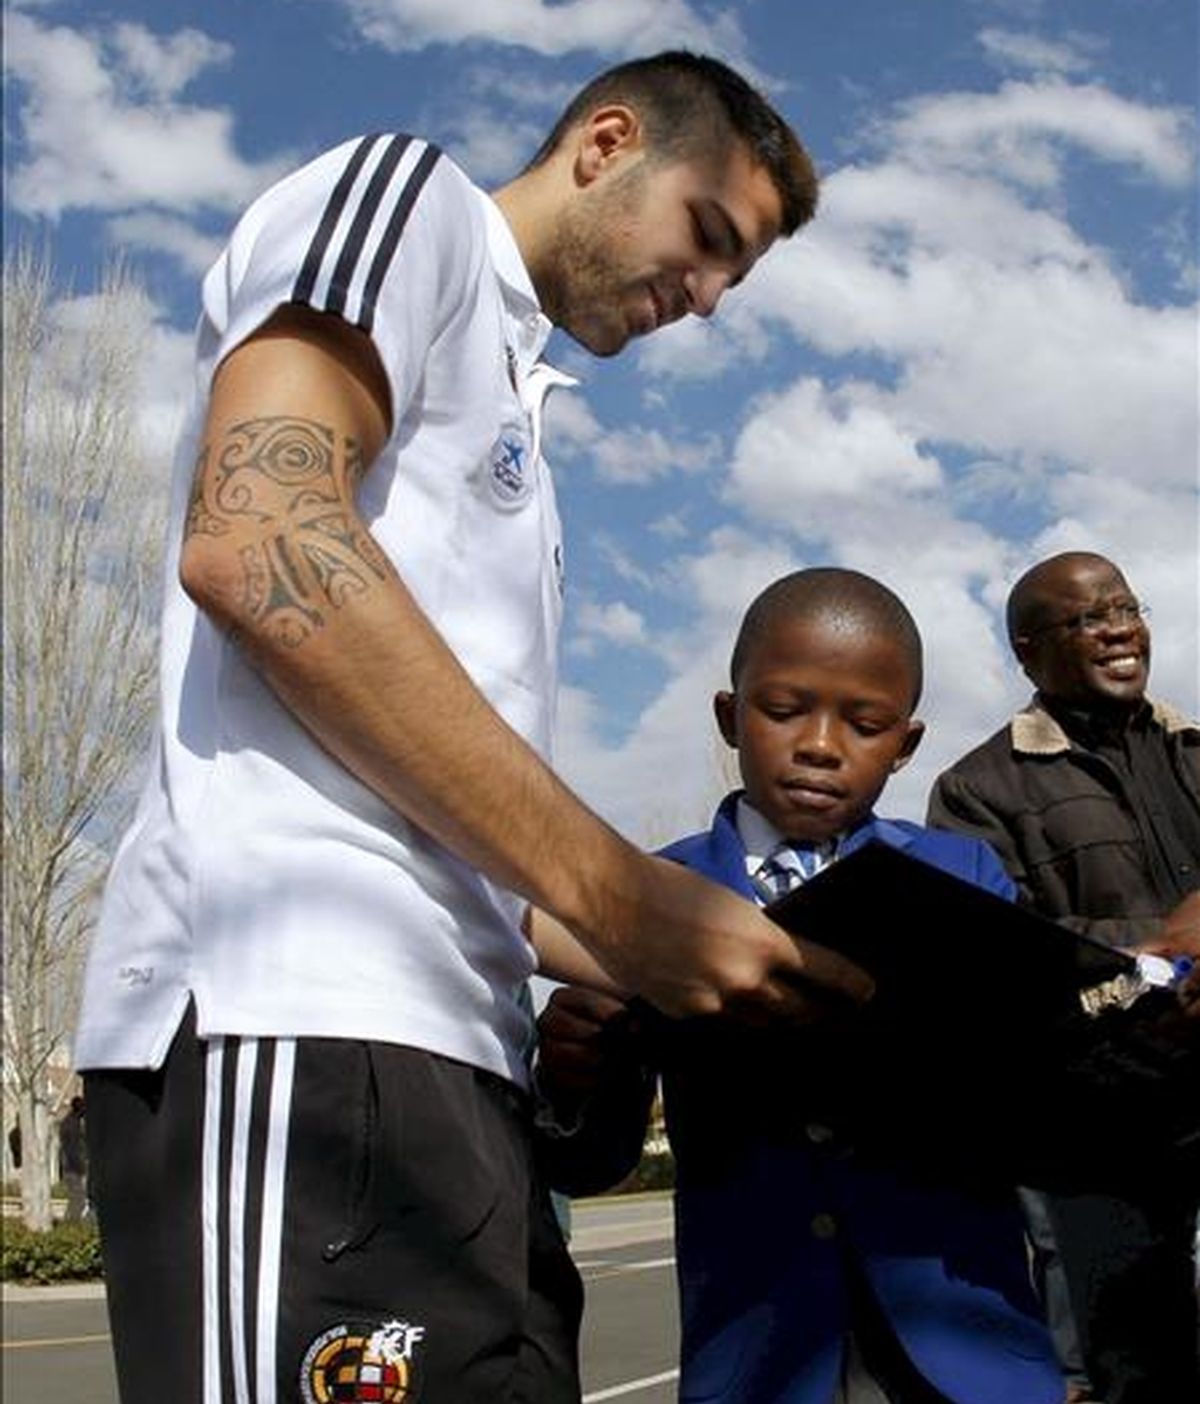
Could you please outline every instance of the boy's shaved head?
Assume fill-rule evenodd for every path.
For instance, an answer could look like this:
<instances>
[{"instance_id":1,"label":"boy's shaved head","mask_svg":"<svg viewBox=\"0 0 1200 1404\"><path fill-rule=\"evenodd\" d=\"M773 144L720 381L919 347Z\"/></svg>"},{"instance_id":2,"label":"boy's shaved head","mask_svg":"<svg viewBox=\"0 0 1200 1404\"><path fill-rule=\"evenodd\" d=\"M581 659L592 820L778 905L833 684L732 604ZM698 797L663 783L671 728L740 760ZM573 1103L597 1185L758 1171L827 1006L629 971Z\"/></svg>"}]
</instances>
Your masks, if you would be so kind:
<instances>
[{"instance_id":1,"label":"boy's shaved head","mask_svg":"<svg viewBox=\"0 0 1200 1404\"><path fill-rule=\"evenodd\" d=\"M734 646L731 661L731 680L735 691L746 658L764 634L784 620L803 618L831 623L844 633L885 638L896 645L909 667L913 708L919 700L923 684L923 652L920 634L907 607L890 589L871 577L853 570L833 567L819 567L794 572L773 582L752 602L745 615Z\"/></svg>"}]
</instances>

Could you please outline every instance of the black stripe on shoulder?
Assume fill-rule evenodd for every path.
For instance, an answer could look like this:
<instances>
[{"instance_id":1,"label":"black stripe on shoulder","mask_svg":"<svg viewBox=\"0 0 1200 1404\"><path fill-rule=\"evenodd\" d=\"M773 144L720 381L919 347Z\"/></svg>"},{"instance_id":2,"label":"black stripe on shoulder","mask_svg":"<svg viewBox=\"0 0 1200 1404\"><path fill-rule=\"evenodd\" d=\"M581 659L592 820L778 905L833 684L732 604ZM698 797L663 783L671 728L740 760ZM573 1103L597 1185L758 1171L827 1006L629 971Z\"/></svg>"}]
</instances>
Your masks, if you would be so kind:
<instances>
[{"instance_id":1,"label":"black stripe on shoulder","mask_svg":"<svg viewBox=\"0 0 1200 1404\"><path fill-rule=\"evenodd\" d=\"M411 139L408 135L398 134L390 141L373 174L355 213L351 226L343 243L332 277L324 310L341 315L345 312L349 286L362 253L371 225L397 166Z\"/></svg>"},{"instance_id":2,"label":"black stripe on shoulder","mask_svg":"<svg viewBox=\"0 0 1200 1404\"><path fill-rule=\"evenodd\" d=\"M363 330L369 333L372 329L377 298L412 208L442 153L439 148L431 143L418 161L390 218L371 265L364 289L358 323Z\"/></svg>"},{"instance_id":3,"label":"black stripe on shoulder","mask_svg":"<svg viewBox=\"0 0 1200 1404\"><path fill-rule=\"evenodd\" d=\"M330 196L307 252L292 292L292 302L309 304L324 257L355 181L371 150L383 134L375 133L363 137L357 145Z\"/></svg>"}]
</instances>

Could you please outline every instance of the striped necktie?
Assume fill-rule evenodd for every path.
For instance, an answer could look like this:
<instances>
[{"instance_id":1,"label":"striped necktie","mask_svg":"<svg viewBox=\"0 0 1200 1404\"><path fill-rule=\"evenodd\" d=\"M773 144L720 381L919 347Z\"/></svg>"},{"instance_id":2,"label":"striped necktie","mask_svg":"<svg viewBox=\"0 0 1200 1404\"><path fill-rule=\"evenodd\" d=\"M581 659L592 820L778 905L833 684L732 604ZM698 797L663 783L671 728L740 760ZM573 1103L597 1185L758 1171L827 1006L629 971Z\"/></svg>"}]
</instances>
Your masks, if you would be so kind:
<instances>
[{"instance_id":1,"label":"striped necktie","mask_svg":"<svg viewBox=\"0 0 1200 1404\"><path fill-rule=\"evenodd\" d=\"M753 877L754 886L765 901L769 902L781 897L816 874L822 865L823 851L813 846L798 847L785 843L777 846L768 856Z\"/></svg>"}]
</instances>

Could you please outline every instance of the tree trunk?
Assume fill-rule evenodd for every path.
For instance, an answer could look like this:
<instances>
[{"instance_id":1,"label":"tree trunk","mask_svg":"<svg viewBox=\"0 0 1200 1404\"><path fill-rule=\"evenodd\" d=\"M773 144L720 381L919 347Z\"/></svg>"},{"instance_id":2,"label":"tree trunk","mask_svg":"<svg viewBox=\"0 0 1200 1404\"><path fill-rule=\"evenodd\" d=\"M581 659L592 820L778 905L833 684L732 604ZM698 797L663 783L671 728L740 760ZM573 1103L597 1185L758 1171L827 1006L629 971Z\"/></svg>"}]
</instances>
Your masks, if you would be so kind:
<instances>
[{"instance_id":1,"label":"tree trunk","mask_svg":"<svg viewBox=\"0 0 1200 1404\"><path fill-rule=\"evenodd\" d=\"M31 1088L22 1091L19 1101L19 1122L22 1140L22 1166L20 1170L22 1218L26 1226L35 1230L46 1230L52 1226L51 1192L55 1171L55 1158L52 1145L53 1121L49 1107Z\"/></svg>"}]
</instances>

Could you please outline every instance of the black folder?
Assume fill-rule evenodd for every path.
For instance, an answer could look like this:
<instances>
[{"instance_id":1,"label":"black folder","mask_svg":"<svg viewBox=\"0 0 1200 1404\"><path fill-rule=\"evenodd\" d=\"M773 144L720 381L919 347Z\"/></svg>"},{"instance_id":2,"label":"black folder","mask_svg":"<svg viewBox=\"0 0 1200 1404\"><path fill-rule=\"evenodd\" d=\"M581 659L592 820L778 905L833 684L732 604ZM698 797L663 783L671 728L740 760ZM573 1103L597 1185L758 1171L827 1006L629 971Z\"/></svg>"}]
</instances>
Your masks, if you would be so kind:
<instances>
[{"instance_id":1,"label":"black folder","mask_svg":"<svg viewBox=\"0 0 1200 1404\"><path fill-rule=\"evenodd\" d=\"M1138 987L1135 958L883 844L872 841L766 908L770 917L796 935L835 948L869 971L877 982L876 996L857 1017L831 1031L815 1028L813 1050L829 1080L824 1098L833 1122L889 1156L910 1152L945 1171L984 1167L1013 1181L1079 1189L1152 1175L1200 1171L1200 1043L1195 1022L1184 1020L1170 991L1153 991L1088 1012L1082 995L1115 984Z\"/></svg>"},{"instance_id":2,"label":"black folder","mask_svg":"<svg viewBox=\"0 0 1200 1404\"><path fill-rule=\"evenodd\" d=\"M838 950L868 971L877 981L876 1018L914 1024L986 1025L992 1038L999 1027L1028 1032L1029 1023L1080 1013L1080 992L1136 970L1134 958L880 842L873 840L767 907L766 914L794 934Z\"/></svg>"},{"instance_id":3,"label":"black folder","mask_svg":"<svg viewBox=\"0 0 1200 1404\"><path fill-rule=\"evenodd\" d=\"M719 1175L749 1142L807 1140L813 1124L833 1130L829 1154L855 1153L947 1182L1107 1189L1169 1174L1200 1175L1200 1027L1183 1018L1171 990L1142 993L1129 1008L1118 998L1093 1015L1081 996L1112 984L1137 986L1134 958L879 842L870 842L766 908L767 914L792 933L840 951L874 975L877 994L865 1007L853 1009L830 996L829 1017L798 1026L785 1021L749 1026L718 1015L671 1020L642 1005L641 1020L666 1084L673 1139L692 1165Z\"/></svg>"}]
</instances>

